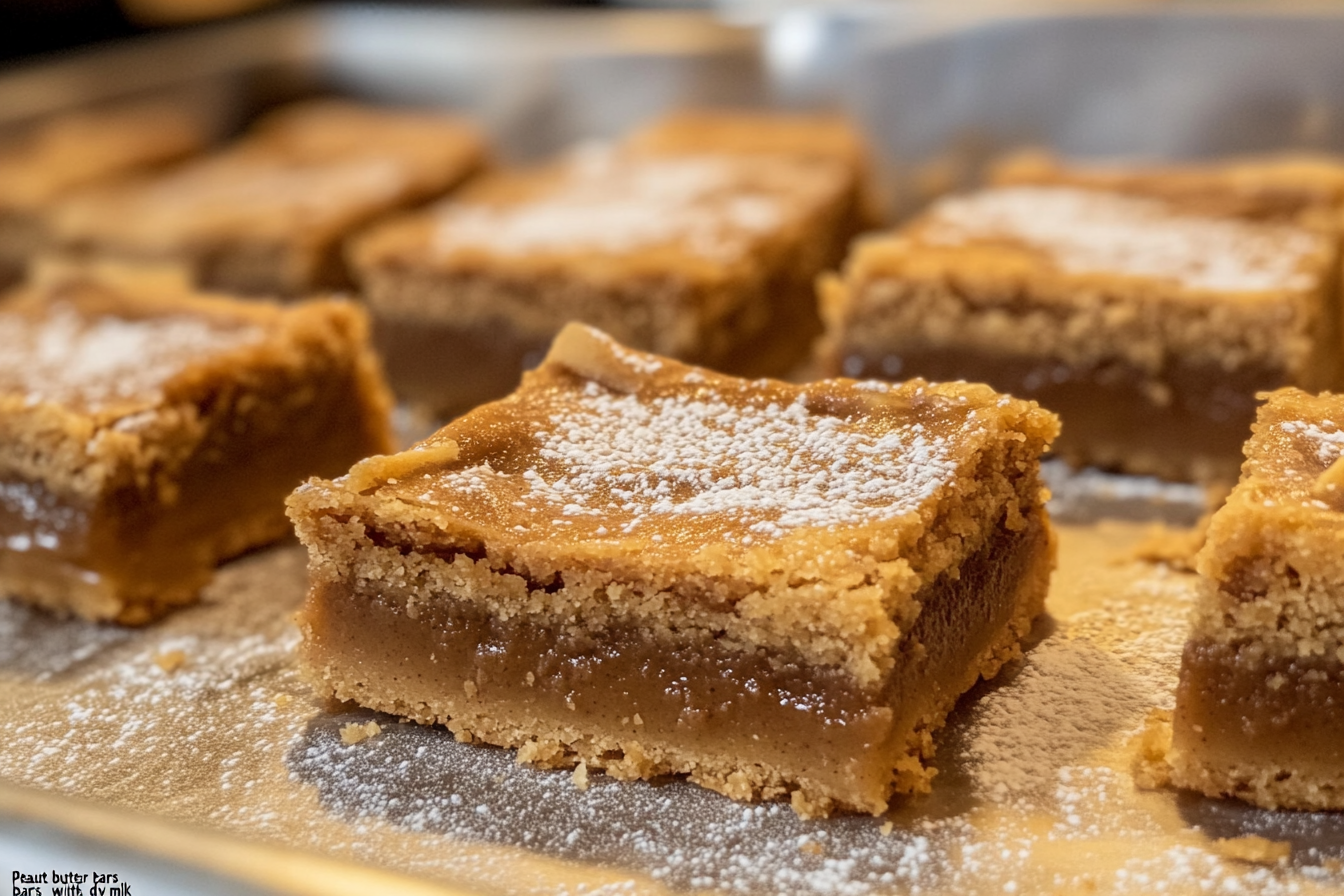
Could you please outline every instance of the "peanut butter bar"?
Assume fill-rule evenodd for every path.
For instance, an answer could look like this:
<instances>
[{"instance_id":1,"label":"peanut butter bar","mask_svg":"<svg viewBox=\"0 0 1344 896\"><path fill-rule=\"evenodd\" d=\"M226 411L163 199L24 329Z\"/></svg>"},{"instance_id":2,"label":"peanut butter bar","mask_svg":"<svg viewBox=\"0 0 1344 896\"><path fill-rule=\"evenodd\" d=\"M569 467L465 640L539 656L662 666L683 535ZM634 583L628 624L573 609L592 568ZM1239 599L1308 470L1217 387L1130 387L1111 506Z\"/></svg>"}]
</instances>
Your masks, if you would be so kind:
<instances>
[{"instance_id":1,"label":"peanut butter bar","mask_svg":"<svg viewBox=\"0 0 1344 896\"><path fill-rule=\"evenodd\" d=\"M1339 378L1338 239L1333 231L1295 220L1249 220L1245 216L1189 210L1180 201L1071 186L1025 184L1001 186L940 201L921 217L894 233L857 244L842 274L823 283L822 312L828 329L820 355L829 372L892 378L919 374L936 380L967 378L1037 401L1061 413L1065 428L1055 450L1073 462L1182 479L1234 481L1259 390L1287 385L1326 388Z\"/></svg>"},{"instance_id":2,"label":"peanut butter bar","mask_svg":"<svg viewBox=\"0 0 1344 896\"><path fill-rule=\"evenodd\" d=\"M176 104L146 102L103 107L50 118L0 141L0 288L20 280L30 259L46 247L48 239L43 222L44 211L55 202L78 190L170 164L202 149L209 136L204 120Z\"/></svg>"},{"instance_id":3,"label":"peanut butter bar","mask_svg":"<svg viewBox=\"0 0 1344 896\"><path fill-rule=\"evenodd\" d=\"M812 280L838 256L837 234L854 231L850 175L843 165L823 160L734 154L670 155L601 149L579 153L540 169L502 172L484 177L437 208L386 224L353 243L351 261L372 310L394 388L405 398L448 415L508 393L569 320L602 327L629 345L697 363L749 373L783 373L804 355L818 329Z\"/></svg>"},{"instance_id":4,"label":"peanut butter bar","mask_svg":"<svg viewBox=\"0 0 1344 896\"><path fill-rule=\"evenodd\" d=\"M358 458L389 449L389 399L368 344L363 312L343 302L315 302L290 308L188 294L156 279L129 277L97 279L70 277L27 287L0 302L0 594L66 614L139 625L193 599L218 562L285 535L284 496L309 474L336 474Z\"/></svg>"},{"instance_id":5,"label":"peanut butter bar","mask_svg":"<svg viewBox=\"0 0 1344 896\"><path fill-rule=\"evenodd\" d=\"M1203 588L1182 663L1169 760L1173 783L1214 796L1233 796L1267 808L1344 809L1344 428L1344 395L1314 396L1290 387L1268 396L1245 448L1246 461L1240 482L1210 522L1207 541L1196 562Z\"/></svg>"},{"instance_id":6,"label":"peanut butter bar","mask_svg":"<svg viewBox=\"0 0 1344 896\"><path fill-rule=\"evenodd\" d=\"M933 733L962 693L1019 654L1019 643L1041 610L1055 554L1037 462L1058 429L1054 415L979 385L826 381L803 386L733 378L622 347L597 331L574 323L561 332L545 361L506 399L479 407L403 454L368 459L337 480L311 479L290 498L290 514L310 554L312 590L300 615L302 665L321 692L428 724L445 724L460 739L517 748L520 761L601 769L624 780L676 773L739 800L786 797L805 816L841 809L881 813L893 795L928 789Z\"/></svg>"},{"instance_id":7,"label":"peanut butter bar","mask_svg":"<svg viewBox=\"0 0 1344 896\"><path fill-rule=\"evenodd\" d=\"M340 249L345 238L380 215L439 196L482 167L485 155L484 141L473 125L446 114L370 108L340 101L315 101L282 108L265 116L232 147L156 178L76 196L53 211L51 226L59 245L69 253L142 261L171 262L185 266L200 287L236 293L290 296L349 284Z\"/></svg>"}]
</instances>

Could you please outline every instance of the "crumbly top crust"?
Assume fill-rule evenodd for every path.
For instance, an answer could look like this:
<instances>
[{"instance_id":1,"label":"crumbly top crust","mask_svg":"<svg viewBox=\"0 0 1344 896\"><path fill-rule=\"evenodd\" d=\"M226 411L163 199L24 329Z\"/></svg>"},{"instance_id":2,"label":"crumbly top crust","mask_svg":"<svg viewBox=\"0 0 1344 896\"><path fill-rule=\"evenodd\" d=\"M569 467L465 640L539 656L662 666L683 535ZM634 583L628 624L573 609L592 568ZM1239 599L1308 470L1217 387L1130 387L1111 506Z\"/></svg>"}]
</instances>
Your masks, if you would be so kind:
<instances>
[{"instance_id":1,"label":"crumbly top crust","mask_svg":"<svg viewBox=\"0 0 1344 896\"><path fill-rule=\"evenodd\" d=\"M391 406L367 342L367 321L361 310L345 302L319 301L284 307L261 301L241 302L194 293L167 280L124 272L120 274L70 274L25 287L0 300L0 448L0 476L13 475L40 482L58 494L87 499L98 496L107 483L128 477L142 484L171 473L203 434L199 402L240 399L236 387L265 370L339 366L349 369L363 398L385 409Z\"/></svg>"},{"instance_id":2,"label":"crumbly top crust","mask_svg":"<svg viewBox=\"0 0 1344 896\"><path fill-rule=\"evenodd\" d=\"M1344 395L1314 394L1288 387L1267 395L1246 447L1241 480L1220 510L1211 518L1206 544L1197 559L1197 569L1212 583L1196 620L1196 631L1203 637L1222 641L1255 638L1269 651L1303 656L1344 652L1344 601L1339 590L1344 570Z\"/></svg>"},{"instance_id":3,"label":"crumbly top crust","mask_svg":"<svg viewBox=\"0 0 1344 896\"><path fill-rule=\"evenodd\" d=\"M449 531L468 532L485 541L539 545L576 556L629 556L679 565L710 544L738 555L757 547L765 551L803 548L817 537L859 533L899 541L918 537L960 489L987 447L999 439L1029 442L1041 452L1056 431L1055 417L1035 406L974 385L889 384L833 380L803 386L726 377L621 347L594 329L572 324L558 338L549 356L512 397L473 411L409 452L426 451L453 442L460 448L451 463L433 462L408 475L405 470L373 487L378 503L392 518L405 513ZM349 483L338 480L314 487L340 490Z\"/></svg>"},{"instance_id":4,"label":"crumbly top crust","mask_svg":"<svg viewBox=\"0 0 1344 896\"><path fill-rule=\"evenodd\" d=\"M284 108L260 120L248 135L227 150L167 174L120 187L86 193L59 205L51 219L58 236L67 241L102 241L160 252L215 236L276 238L316 243L368 217L372 211L435 195L463 179L484 163L484 141L472 124L449 116L367 108L347 103L322 101Z\"/></svg>"},{"instance_id":5,"label":"crumbly top crust","mask_svg":"<svg viewBox=\"0 0 1344 896\"><path fill-rule=\"evenodd\" d=\"M646 157L595 146L574 153L559 163L541 169L500 173L483 178L433 211L390 224L365 239L355 252L365 264L396 258L451 269L494 261L543 267L575 260L595 263L599 269L613 264L684 272L715 271L739 261L786 227L792 227L845 189L844 172L835 164L802 162L786 158L746 158L730 155Z\"/></svg>"},{"instance_id":6,"label":"crumbly top crust","mask_svg":"<svg viewBox=\"0 0 1344 896\"><path fill-rule=\"evenodd\" d=\"M1258 414L1251 439L1246 446L1246 459L1237 490L1244 494L1253 494L1260 506L1296 505L1308 510L1336 513L1344 524L1344 492L1332 499L1335 492L1333 475L1326 474L1344 454L1344 395L1325 393L1314 395L1297 388L1285 388L1263 396L1267 399Z\"/></svg>"},{"instance_id":7,"label":"crumbly top crust","mask_svg":"<svg viewBox=\"0 0 1344 896\"><path fill-rule=\"evenodd\" d=\"M1161 200L1093 190L1054 186L1008 186L938 201L908 234L911 241L937 247L974 247L978 245L1014 247L1070 275L1107 274L1117 277L1170 281L1191 292L1258 293L1308 290L1318 282L1315 262L1323 251L1318 235L1287 224L1255 222L1187 213Z\"/></svg>"},{"instance_id":8,"label":"crumbly top crust","mask_svg":"<svg viewBox=\"0 0 1344 896\"><path fill-rule=\"evenodd\" d=\"M53 118L0 145L0 208L31 213L47 202L98 181L171 162L203 149L209 137L202 118L177 105L165 103L141 103L80 112Z\"/></svg>"},{"instance_id":9,"label":"crumbly top crust","mask_svg":"<svg viewBox=\"0 0 1344 896\"><path fill-rule=\"evenodd\" d=\"M1027 151L1005 158L990 172L990 182L997 185L1045 184L1065 185L1166 198L1194 211L1258 218L1291 218L1305 223L1318 222L1339 226L1339 214L1317 214L1344 208L1344 161L1337 157L1305 153L1291 153L1184 164L1148 164L1129 161L1079 163L1060 159L1042 151Z\"/></svg>"},{"instance_id":10,"label":"crumbly top crust","mask_svg":"<svg viewBox=\"0 0 1344 896\"><path fill-rule=\"evenodd\" d=\"M267 332L251 320L204 316L187 310L152 317L128 318L108 310L103 314L90 309L87 295L67 290L50 297L50 303L15 301L0 307L0 342L5 348L0 355L0 394L19 396L28 404L50 403L88 412L135 413L162 402L164 386L200 357L260 342Z\"/></svg>"}]
</instances>

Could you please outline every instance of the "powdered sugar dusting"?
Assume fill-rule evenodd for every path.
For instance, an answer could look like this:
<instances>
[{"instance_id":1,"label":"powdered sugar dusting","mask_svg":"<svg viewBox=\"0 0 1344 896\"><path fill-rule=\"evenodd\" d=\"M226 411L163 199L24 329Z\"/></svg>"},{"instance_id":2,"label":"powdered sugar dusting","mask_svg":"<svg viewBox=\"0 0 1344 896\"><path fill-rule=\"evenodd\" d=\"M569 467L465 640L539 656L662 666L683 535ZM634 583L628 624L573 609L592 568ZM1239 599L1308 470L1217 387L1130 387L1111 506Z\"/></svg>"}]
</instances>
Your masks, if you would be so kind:
<instances>
[{"instance_id":1,"label":"powdered sugar dusting","mask_svg":"<svg viewBox=\"0 0 1344 896\"><path fill-rule=\"evenodd\" d=\"M972 727L967 753L977 789L990 801L1031 804L1034 798L1060 789L1059 770L1073 767L1077 761L1112 744L1120 735L1135 734L1152 707L1170 708L1194 595L1189 577L1154 567L1133 583L1130 595L1106 600L1100 608L1078 614L1031 651L1011 685L986 695L971 711Z\"/></svg>"},{"instance_id":2,"label":"powdered sugar dusting","mask_svg":"<svg viewBox=\"0 0 1344 896\"><path fill-rule=\"evenodd\" d=\"M292 227L295 216L319 220L348 216L352 209L383 206L406 188L410 172L393 158L370 158L301 163L274 158L227 155L201 161L132 191L112 193L109 198L114 208L124 208L125 226L149 243L161 241L167 233L177 238L197 232L217 233L222 229L234 228L274 230L278 227ZM75 202L66 217L82 214L82 206ZM101 208L101 195L89 198L94 208Z\"/></svg>"},{"instance_id":3,"label":"powdered sugar dusting","mask_svg":"<svg viewBox=\"0 0 1344 896\"><path fill-rule=\"evenodd\" d=\"M565 525L565 518L597 518L627 534L655 518L694 517L746 531L746 538L779 536L799 527L824 527L893 519L918 509L956 474L947 438L930 434L918 421L875 431L871 426L810 410L804 395L789 404L729 402L716 393L649 398L613 393L591 382L570 408L551 417L549 427L537 432L539 463L522 473L532 513L561 517L550 525ZM489 487L484 470L474 467L444 477L447 487L471 491Z\"/></svg>"},{"instance_id":4,"label":"powdered sugar dusting","mask_svg":"<svg viewBox=\"0 0 1344 896\"><path fill-rule=\"evenodd\" d=\"M1175 280L1188 288L1240 292L1308 289L1313 279L1302 270L1303 263L1318 249L1318 241L1307 231L1292 226L1183 214L1156 200L1065 187L1015 186L995 188L942 201L933 206L920 239L935 245L955 245L1006 238L1019 241L1050 257L1061 268L1072 273L1108 273Z\"/></svg>"},{"instance_id":5,"label":"powdered sugar dusting","mask_svg":"<svg viewBox=\"0 0 1344 896\"><path fill-rule=\"evenodd\" d=\"M470 245L505 255L580 250L624 254L652 246L676 245L693 254L716 260L736 257L760 235L779 227L785 215L779 196L745 185L740 160L716 158L642 159L605 155L576 162L567 169L565 178L553 191L523 203L503 207L459 201L443 207L438 222L437 245L443 252Z\"/></svg>"},{"instance_id":6,"label":"powdered sugar dusting","mask_svg":"<svg viewBox=\"0 0 1344 896\"><path fill-rule=\"evenodd\" d=\"M0 314L0 390L22 393L29 402L51 402L77 405L93 410L121 402L156 403L165 383L203 355L221 352L260 341L265 333L258 327L240 324L225 326L196 317L172 316L129 320L111 316L85 317L67 305L57 304L40 320L17 314Z\"/></svg>"},{"instance_id":7,"label":"powdered sugar dusting","mask_svg":"<svg viewBox=\"0 0 1344 896\"><path fill-rule=\"evenodd\" d=\"M1279 425L1282 431L1291 435L1299 435L1315 443L1318 459L1327 466L1344 454L1344 431L1331 421L1324 421L1320 423L1301 421L1288 421Z\"/></svg>"}]
</instances>

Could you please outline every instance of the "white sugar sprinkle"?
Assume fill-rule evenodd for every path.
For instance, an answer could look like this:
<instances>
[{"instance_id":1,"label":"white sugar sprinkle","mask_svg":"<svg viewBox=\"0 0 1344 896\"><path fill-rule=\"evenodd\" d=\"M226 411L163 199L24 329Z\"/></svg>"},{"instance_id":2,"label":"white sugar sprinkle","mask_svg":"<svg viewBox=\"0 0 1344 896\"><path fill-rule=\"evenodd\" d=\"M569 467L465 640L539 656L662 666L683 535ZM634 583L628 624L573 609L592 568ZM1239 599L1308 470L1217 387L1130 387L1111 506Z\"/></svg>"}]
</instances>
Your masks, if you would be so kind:
<instances>
[{"instance_id":1,"label":"white sugar sprinkle","mask_svg":"<svg viewBox=\"0 0 1344 896\"><path fill-rule=\"evenodd\" d=\"M611 157L570 166L565 179L554 191L525 203L505 207L457 202L444 207L439 217L437 243L442 252L472 245L505 254L584 249L620 254L655 245L677 244L699 256L713 259L734 258L758 235L778 227L784 216L778 197L741 184L741 169L730 160L713 158L637 159Z\"/></svg>"},{"instance_id":2,"label":"white sugar sprinkle","mask_svg":"<svg viewBox=\"0 0 1344 896\"><path fill-rule=\"evenodd\" d=\"M941 201L934 206L921 239L935 245L960 245L977 240L1014 239L1050 256L1062 269L1077 273L1111 273L1176 280L1190 288L1240 292L1310 288L1312 279L1301 271L1302 263L1316 250L1317 242L1307 231L1291 226L1182 214L1156 200L1070 188L1025 186L997 188Z\"/></svg>"},{"instance_id":3,"label":"white sugar sprinkle","mask_svg":"<svg viewBox=\"0 0 1344 896\"><path fill-rule=\"evenodd\" d=\"M1317 456L1322 463L1331 464L1344 453L1344 433L1334 424L1327 421L1323 425L1315 423L1290 421L1282 423L1280 428L1286 433L1301 435L1315 442L1317 447Z\"/></svg>"},{"instance_id":4,"label":"white sugar sprinkle","mask_svg":"<svg viewBox=\"0 0 1344 896\"><path fill-rule=\"evenodd\" d=\"M260 340L264 334L260 328L245 325L225 327L196 318L182 316L132 320L107 316L91 320L60 304L39 322L19 314L0 314L0 378L0 390L24 393L30 403L45 402L75 403L94 409L121 401L157 402L161 388L187 365L207 353L224 351ZM132 431L145 420L135 415L126 418L121 429Z\"/></svg>"},{"instance_id":5,"label":"white sugar sprinkle","mask_svg":"<svg viewBox=\"0 0 1344 896\"><path fill-rule=\"evenodd\" d=\"M758 535L777 537L796 527L819 527L899 517L918 508L955 474L946 440L929 435L920 423L904 424L879 434L840 418L810 411L802 395L790 405L736 406L714 395L696 398L677 396L645 400L598 390L587 390L568 412L551 417L551 428L538 433L540 461L554 465L550 481L536 468L522 473L532 499L560 508L563 516L625 516L624 532L634 531L645 518L663 516L716 516L730 520ZM471 492L484 486L478 467L449 475L449 486Z\"/></svg>"}]
</instances>

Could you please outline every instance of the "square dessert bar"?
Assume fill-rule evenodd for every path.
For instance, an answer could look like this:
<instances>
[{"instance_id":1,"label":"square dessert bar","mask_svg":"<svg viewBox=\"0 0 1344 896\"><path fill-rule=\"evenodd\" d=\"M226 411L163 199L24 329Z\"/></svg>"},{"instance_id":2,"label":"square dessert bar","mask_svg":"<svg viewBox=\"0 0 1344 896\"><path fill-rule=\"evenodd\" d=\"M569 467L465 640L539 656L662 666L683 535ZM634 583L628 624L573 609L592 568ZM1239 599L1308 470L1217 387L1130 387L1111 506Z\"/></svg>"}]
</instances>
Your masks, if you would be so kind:
<instances>
[{"instance_id":1,"label":"square dessert bar","mask_svg":"<svg viewBox=\"0 0 1344 896\"><path fill-rule=\"evenodd\" d=\"M479 407L405 453L366 460L337 480L312 479L290 498L290 514L310 554L312 590L300 615L302 664L321 692L425 723L444 723L461 739L518 748L519 759L553 767L585 763L624 780L676 773L737 799L788 797L801 814L825 814L836 808L881 813L893 794L925 790L931 777L932 737L960 695L1014 656L1043 603L1055 553L1037 463L1058 428L1053 414L979 385L826 381L803 386L733 378L621 347L598 331L574 323L561 332L545 361L506 399Z\"/></svg>"},{"instance_id":2,"label":"square dessert bar","mask_svg":"<svg viewBox=\"0 0 1344 896\"><path fill-rule=\"evenodd\" d=\"M842 273L822 283L822 314L828 328L819 353L828 372L889 378L917 375L939 380L966 378L1039 402L1059 412L1065 427L1055 449L1069 461L1173 478L1234 482L1259 391L1289 385L1320 389L1336 383L1339 373L1339 242L1334 232L1303 223L1191 211L1175 200L1069 186L1023 184L994 187L936 202L926 213L895 233L858 243Z\"/></svg>"},{"instance_id":3,"label":"square dessert bar","mask_svg":"<svg viewBox=\"0 0 1344 896\"><path fill-rule=\"evenodd\" d=\"M161 279L109 276L101 279L59 278L26 287L0 301L0 594L63 613L138 625L193 599L218 562L285 535L284 497L306 476L339 473L360 457L388 449L390 400L369 346L364 315L349 303L326 301L287 307L191 295Z\"/></svg>"},{"instance_id":4,"label":"square dessert bar","mask_svg":"<svg viewBox=\"0 0 1344 896\"><path fill-rule=\"evenodd\" d=\"M593 148L542 168L489 174L438 207L379 226L352 244L352 263L371 309L392 382L399 395L448 415L508 393L566 323L577 320L603 328L634 347L737 372L782 373L803 356L818 329L812 280L836 255L835 233L852 231L848 176L840 165L814 160L721 154L664 156Z\"/></svg>"},{"instance_id":5,"label":"square dessert bar","mask_svg":"<svg viewBox=\"0 0 1344 896\"><path fill-rule=\"evenodd\" d=\"M157 177L76 196L54 208L49 223L60 248L73 254L181 264L200 287L237 293L291 296L349 284L342 256L342 240L380 215L439 196L477 171L485 161L485 142L473 124L446 114L370 108L340 101L314 101L281 108L261 118L244 137L223 151Z\"/></svg>"},{"instance_id":6,"label":"square dessert bar","mask_svg":"<svg viewBox=\"0 0 1344 896\"><path fill-rule=\"evenodd\" d=\"M1344 395L1313 395L1291 388L1273 393L1259 412L1239 484L1210 522L1206 544L1196 561L1202 589L1182 663L1168 760L1173 783L1209 794L1234 796L1267 808L1344 809L1344 428Z\"/></svg>"},{"instance_id":7,"label":"square dessert bar","mask_svg":"<svg viewBox=\"0 0 1344 896\"><path fill-rule=\"evenodd\" d=\"M0 140L0 288L20 280L30 259L48 243L42 216L52 203L78 190L170 164L202 149L210 136L205 119L176 104L165 102L142 102L102 107L49 118Z\"/></svg>"}]
</instances>

